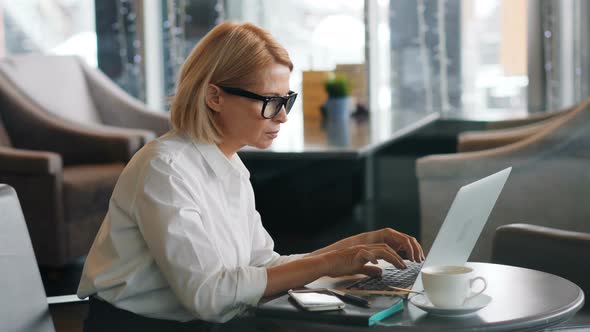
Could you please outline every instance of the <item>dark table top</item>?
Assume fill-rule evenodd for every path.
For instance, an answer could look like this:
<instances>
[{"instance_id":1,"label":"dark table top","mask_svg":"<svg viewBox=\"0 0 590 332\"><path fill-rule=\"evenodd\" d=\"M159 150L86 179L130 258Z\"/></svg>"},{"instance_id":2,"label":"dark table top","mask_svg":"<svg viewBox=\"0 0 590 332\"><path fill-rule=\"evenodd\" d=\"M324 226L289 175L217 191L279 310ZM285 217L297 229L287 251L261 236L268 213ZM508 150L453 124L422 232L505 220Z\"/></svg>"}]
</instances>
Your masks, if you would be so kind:
<instances>
[{"instance_id":1,"label":"dark table top","mask_svg":"<svg viewBox=\"0 0 590 332\"><path fill-rule=\"evenodd\" d=\"M329 154L337 156L362 156L411 133L439 119L439 113L411 112L382 112L371 114L366 120L358 121L352 118L348 121L343 123L326 122L322 124L319 120L305 121L301 112L291 112L288 121L281 126L281 130L278 136L269 148L263 150L251 147L244 147L239 154L257 155L268 158L278 155L301 154L311 155L318 154L325 156Z\"/></svg>"},{"instance_id":2,"label":"dark table top","mask_svg":"<svg viewBox=\"0 0 590 332\"><path fill-rule=\"evenodd\" d=\"M559 324L570 318L584 305L584 294L578 286L567 280L551 274L523 268L486 263L467 263L476 270L476 275L484 276L488 282L488 287L485 293L492 297L492 302L486 307L471 315L451 318L431 315L414 306L406 301L404 311L386 319L379 326L369 327L358 327L334 324L321 324L308 321L285 320L277 319L265 319L278 331L372 331L391 330L393 326L396 331L430 331L439 330L462 331L535 331ZM322 283L315 283L316 287L325 287L334 282L329 280Z\"/></svg>"}]
</instances>

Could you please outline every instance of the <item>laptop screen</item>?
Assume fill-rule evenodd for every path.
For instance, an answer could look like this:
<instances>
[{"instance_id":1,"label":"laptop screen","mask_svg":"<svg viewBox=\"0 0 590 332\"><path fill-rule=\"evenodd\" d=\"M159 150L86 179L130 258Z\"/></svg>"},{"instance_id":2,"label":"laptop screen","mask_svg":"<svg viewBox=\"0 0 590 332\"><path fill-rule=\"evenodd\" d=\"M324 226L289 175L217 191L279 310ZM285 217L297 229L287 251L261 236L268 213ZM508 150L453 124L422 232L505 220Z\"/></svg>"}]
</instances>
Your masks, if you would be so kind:
<instances>
[{"instance_id":1,"label":"laptop screen","mask_svg":"<svg viewBox=\"0 0 590 332\"><path fill-rule=\"evenodd\" d=\"M459 190L436 237L423 265L425 267L439 265L465 265L480 235L512 169L509 167L501 171L464 186ZM416 290L422 288L420 276L412 288Z\"/></svg>"}]
</instances>

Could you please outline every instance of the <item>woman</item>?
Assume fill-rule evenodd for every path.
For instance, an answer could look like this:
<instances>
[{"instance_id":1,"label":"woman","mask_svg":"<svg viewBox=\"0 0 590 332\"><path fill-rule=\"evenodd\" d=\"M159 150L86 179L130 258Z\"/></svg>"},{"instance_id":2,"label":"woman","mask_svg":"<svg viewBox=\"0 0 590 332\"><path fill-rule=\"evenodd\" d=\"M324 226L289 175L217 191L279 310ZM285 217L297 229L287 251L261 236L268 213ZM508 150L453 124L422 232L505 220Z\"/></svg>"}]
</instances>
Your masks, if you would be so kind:
<instances>
[{"instance_id":1,"label":"woman","mask_svg":"<svg viewBox=\"0 0 590 332\"><path fill-rule=\"evenodd\" d=\"M123 328L126 323L151 327L172 321L189 322L189 326L207 326L208 322L226 322L257 303L263 296L270 296L308 283L323 276L339 276L359 273L374 275L381 273L379 268L364 264L383 259L403 269L404 264L397 251L404 251L410 260L423 261L422 249L414 238L390 229L384 229L347 238L309 254L282 256L273 251L273 241L262 225L254 204L254 196L247 171L236 152L245 145L267 148L277 136L297 95L289 89L289 77L293 66L286 51L265 31L254 25L225 22L217 26L194 48L183 66L171 110L172 131L147 145L134 156L121 175L114 190L106 217L87 258L78 292L79 297L91 296L91 305L86 328L91 331L94 326Z\"/></svg>"}]
</instances>

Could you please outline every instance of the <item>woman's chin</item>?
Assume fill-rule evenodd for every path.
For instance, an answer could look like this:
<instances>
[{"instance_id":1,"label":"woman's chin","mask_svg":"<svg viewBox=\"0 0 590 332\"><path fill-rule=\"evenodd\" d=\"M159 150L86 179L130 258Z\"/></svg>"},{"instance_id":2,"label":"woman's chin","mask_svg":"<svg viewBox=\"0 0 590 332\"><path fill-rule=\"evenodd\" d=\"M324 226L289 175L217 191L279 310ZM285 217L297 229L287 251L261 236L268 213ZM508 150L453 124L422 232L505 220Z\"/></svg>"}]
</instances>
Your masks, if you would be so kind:
<instances>
[{"instance_id":1,"label":"woman's chin","mask_svg":"<svg viewBox=\"0 0 590 332\"><path fill-rule=\"evenodd\" d=\"M253 146L259 149L265 149L271 146L273 140L263 140L265 141L259 141Z\"/></svg>"}]
</instances>

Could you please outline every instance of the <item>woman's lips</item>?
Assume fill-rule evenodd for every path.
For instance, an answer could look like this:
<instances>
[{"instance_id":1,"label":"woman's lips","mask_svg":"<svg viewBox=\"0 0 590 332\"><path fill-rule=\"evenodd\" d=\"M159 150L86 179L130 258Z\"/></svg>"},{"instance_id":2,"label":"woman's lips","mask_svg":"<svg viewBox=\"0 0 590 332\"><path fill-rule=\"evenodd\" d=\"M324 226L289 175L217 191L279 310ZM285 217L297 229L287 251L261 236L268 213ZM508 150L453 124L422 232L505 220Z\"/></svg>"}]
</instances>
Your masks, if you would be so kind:
<instances>
[{"instance_id":1,"label":"woman's lips","mask_svg":"<svg viewBox=\"0 0 590 332\"><path fill-rule=\"evenodd\" d=\"M271 137L272 138L276 138L278 135L279 131L277 130L278 131L273 131L267 132L267 135Z\"/></svg>"}]
</instances>

